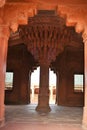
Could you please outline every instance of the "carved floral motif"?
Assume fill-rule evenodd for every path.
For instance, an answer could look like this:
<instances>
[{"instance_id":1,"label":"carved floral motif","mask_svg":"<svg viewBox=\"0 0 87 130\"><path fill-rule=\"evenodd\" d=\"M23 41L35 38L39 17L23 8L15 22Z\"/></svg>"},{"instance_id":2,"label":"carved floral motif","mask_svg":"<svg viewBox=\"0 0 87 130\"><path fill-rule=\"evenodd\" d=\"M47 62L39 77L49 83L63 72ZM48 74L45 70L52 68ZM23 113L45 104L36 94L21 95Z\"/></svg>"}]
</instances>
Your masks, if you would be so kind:
<instances>
[{"instance_id":1,"label":"carved floral motif","mask_svg":"<svg viewBox=\"0 0 87 130\"><path fill-rule=\"evenodd\" d=\"M81 42L79 38L78 37L78 36L75 32L73 27L66 27L65 24L64 19L63 19L57 15L56 16L54 15L47 16L45 15L37 14L35 17L31 18L29 18L28 25L20 26L19 29L20 36L21 36L24 42L27 46L28 50L34 55L35 59L39 61L40 64L44 63L45 64L49 64L53 61L55 61L57 55L62 52L65 46L70 45L71 41L73 42L75 38L76 42L78 42L77 38L78 40L79 39L79 42Z\"/></svg>"}]
</instances>

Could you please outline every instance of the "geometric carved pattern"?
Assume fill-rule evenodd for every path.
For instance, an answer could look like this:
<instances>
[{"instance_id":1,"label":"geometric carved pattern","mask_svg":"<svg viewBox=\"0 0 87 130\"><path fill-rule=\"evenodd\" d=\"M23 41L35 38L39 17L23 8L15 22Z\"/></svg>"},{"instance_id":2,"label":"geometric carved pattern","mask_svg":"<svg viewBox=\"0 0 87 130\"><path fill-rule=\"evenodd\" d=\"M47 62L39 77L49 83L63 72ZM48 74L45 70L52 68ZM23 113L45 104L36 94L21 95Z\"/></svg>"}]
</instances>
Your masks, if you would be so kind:
<instances>
[{"instance_id":1,"label":"geometric carved pattern","mask_svg":"<svg viewBox=\"0 0 87 130\"><path fill-rule=\"evenodd\" d=\"M76 34L73 27L66 27L65 24L64 19L61 18L57 15L51 11L49 11L45 13L45 11L39 11L37 15L33 17L29 18L28 25L20 26L19 29L19 33L22 38L24 42L27 46L28 50L34 55L35 59L39 61L40 64L48 64L48 65L53 61L55 61L56 57L59 53L63 51L64 47L67 45L75 38Z\"/></svg>"}]
</instances>

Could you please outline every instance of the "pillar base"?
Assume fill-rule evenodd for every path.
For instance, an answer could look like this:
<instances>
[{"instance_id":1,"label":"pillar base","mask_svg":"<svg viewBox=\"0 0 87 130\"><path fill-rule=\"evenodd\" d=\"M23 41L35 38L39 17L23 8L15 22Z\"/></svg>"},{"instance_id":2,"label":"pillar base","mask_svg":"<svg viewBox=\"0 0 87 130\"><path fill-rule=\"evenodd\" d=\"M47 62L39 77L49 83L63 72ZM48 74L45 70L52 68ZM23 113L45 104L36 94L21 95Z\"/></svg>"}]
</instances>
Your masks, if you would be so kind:
<instances>
[{"instance_id":1,"label":"pillar base","mask_svg":"<svg viewBox=\"0 0 87 130\"><path fill-rule=\"evenodd\" d=\"M86 128L87 130L87 120L85 123L84 120L82 124L83 128Z\"/></svg>"},{"instance_id":2,"label":"pillar base","mask_svg":"<svg viewBox=\"0 0 87 130\"><path fill-rule=\"evenodd\" d=\"M3 127L5 123L5 120L0 120L0 127Z\"/></svg>"},{"instance_id":3,"label":"pillar base","mask_svg":"<svg viewBox=\"0 0 87 130\"><path fill-rule=\"evenodd\" d=\"M51 110L50 106L37 106L36 109L36 111L41 112L50 112Z\"/></svg>"},{"instance_id":4,"label":"pillar base","mask_svg":"<svg viewBox=\"0 0 87 130\"><path fill-rule=\"evenodd\" d=\"M87 130L87 125L83 124L82 127L84 130Z\"/></svg>"},{"instance_id":5,"label":"pillar base","mask_svg":"<svg viewBox=\"0 0 87 130\"><path fill-rule=\"evenodd\" d=\"M83 115L83 119L82 124L83 122L83 128L86 128L87 130L87 107L84 107Z\"/></svg>"}]
</instances>

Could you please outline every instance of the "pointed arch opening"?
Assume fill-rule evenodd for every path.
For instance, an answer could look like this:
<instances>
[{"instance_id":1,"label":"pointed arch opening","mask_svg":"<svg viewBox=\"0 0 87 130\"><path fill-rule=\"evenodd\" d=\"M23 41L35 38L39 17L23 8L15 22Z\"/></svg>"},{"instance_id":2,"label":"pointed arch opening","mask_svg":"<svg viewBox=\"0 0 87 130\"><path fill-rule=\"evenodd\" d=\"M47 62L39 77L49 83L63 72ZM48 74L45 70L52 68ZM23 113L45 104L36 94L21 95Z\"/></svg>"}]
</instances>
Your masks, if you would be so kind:
<instances>
[{"instance_id":1,"label":"pointed arch opening","mask_svg":"<svg viewBox=\"0 0 87 130\"><path fill-rule=\"evenodd\" d=\"M38 102L39 86L39 77L40 71L40 67L37 67L36 71L35 69L33 73L32 71L31 78L31 88L30 101L31 104L37 104Z\"/></svg>"},{"instance_id":2,"label":"pointed arch opening","mask_svg":"<svg viewBox=\"0 0 87 130\"><path fill-rule=\"evenodd\" d=\"M49 100L49 104L55 104L56 102L56 75L50 68L49 71L49 89L50 93Z\"/></svg>"}]
</instances>

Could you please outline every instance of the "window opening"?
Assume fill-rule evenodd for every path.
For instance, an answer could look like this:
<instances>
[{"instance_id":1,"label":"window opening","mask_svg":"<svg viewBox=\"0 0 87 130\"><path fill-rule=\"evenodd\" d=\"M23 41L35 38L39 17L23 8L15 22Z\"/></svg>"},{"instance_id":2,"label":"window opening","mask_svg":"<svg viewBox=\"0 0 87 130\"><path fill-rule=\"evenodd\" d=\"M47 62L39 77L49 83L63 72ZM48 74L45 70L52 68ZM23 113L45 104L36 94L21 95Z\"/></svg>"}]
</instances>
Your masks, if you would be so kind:
<instances>
[{"instance_id":1,"label":"window opening","mask_svg":"<svg viewBox=\"0 0 87 130\"><path fill-rule=\"evenodd\" d=\"M5 79L5 90L12 90L13 88L13 77L14 73L12 72L6 72Z\"/></svg>"},{"instance_id":2,"label":"window opening","mask_svg":"<svg viewBox=\"0 0 87 130\"><path fill-rule=\"evenodd\" d=\"M74 92L83 92L83 74L74 74Z\"/></svg>"}]
</instances>

